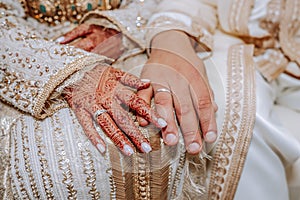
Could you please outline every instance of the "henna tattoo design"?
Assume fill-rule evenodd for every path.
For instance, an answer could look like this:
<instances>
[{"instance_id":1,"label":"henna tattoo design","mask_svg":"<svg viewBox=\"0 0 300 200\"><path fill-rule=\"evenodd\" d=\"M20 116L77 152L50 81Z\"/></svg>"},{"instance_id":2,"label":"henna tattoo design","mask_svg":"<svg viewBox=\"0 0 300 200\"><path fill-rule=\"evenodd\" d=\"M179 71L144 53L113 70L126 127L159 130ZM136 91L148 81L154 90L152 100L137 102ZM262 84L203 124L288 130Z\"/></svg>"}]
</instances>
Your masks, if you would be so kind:
<instances>
[{"instance_id":1,"label":"henna tattoo design","mask_svg":"<svg viewBox=\"0 0 300 200\"><path fill-rule=\"evenodd\" d=\"M140 152L147 152L151 151L150 143L146 137L140 132L138 128L131 119L126 111L120 104L123 103L135 111L141 116L153 123L158 127L163 128L158 124L159 119L162 120L157 114L152 111L149 105L132 91L126 87L129 86L136 89L139 88L146 88L151 84L140 81L137 77L121 71L121 70L110 67L104 67L98 66L86 73L82 79L76 84L65 90L67 91L65 97L71 107L74 111L87 136L96 147L102 152L103 148L99 148L99 145L105 146L102 138L100 137L95 128L93 122L96 121L101 127L106 134L119 149L126 155L131 155L135 146ZM106 108L107 112L100 115L94 120L93 115L97 110L101 110Z\"/></svg>"},{"instance_id":2,"label":"henna tattoo design","mask_svg":"<svg viewBox=\"0 0 300 200\"><path fill-rule=\"evenodd\" d=\"M86 24L82 23L74 29L64 35L64 37L61 37L62 41L60 41L60 44L69 44L74 46L78 48L84 49L84 50L100 54L115 59L119 57L123 52L122 34L117 31L113 29L94 24Z\"/></svg>"}]
</instances>

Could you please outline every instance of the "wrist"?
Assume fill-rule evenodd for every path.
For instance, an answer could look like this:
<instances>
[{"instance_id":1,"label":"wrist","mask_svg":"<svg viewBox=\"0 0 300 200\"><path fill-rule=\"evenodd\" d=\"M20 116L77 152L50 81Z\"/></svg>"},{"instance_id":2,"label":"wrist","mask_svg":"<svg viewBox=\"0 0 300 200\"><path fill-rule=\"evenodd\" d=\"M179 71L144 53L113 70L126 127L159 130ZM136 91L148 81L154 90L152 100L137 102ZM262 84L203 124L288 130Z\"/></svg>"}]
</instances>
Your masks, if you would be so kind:
<instances>
[{"instance_id":1,"label":"wrist","mask_svg":"<svg viewBox=\"0 0 300 200\"><path fill-rule=\"evenodd\" d=\"M185 56L186 55L195 54L195 52L189 36L185 33L181 31L175 30L171 30L160 33L153 38L151 46L151 53L155 53L156 50L160 51L162 50L167 51Z\"/></svg>"},{"instance_id":2,"label":"wrist","mask_svg":"<svg viewBox=\"0 0 300 200\"><path fill-rule=\"evenodd\" d=\"M182 58L194 65L199 65L199 62L203 63L202 62L202 61L198 56L195 51L192 43L190 37L184 32L176 30L169 30L171 31L166 31L161 33L157 35L153 38L151 50L150 57L155 57L164 55L165 56L169 56L167 55L173 54ZM202 63L201 66L203 65Z\"/></svg>"},{"instance_id":3,"label":"wrist","mask_svg":"<svg viewBox=\"0 0 300 200\"><path fill-rule=\"evenodd\" d=\"M194 50L190 41L190 37L185 33L181 31L175 30L168 30L170 31L165 31L156 35L153 39L151 45L151 49L153 50L157 49L174 51L179 52L183 52L187 50L190 51L194 51Z\"/></svg>"}]
</instances>

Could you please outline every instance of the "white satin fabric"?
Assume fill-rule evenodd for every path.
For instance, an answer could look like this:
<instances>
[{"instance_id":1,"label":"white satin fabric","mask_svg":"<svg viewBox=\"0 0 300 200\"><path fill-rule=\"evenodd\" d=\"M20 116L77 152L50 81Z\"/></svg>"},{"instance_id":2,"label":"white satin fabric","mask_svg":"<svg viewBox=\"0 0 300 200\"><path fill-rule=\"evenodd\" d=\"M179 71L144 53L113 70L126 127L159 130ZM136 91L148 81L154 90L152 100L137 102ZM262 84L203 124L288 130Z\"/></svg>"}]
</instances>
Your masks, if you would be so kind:
<instances>
[{"instance_id":1,"label":"white satin fabric","mask_svg":"<svg viewBox=\"0 0 300 200\"><path fill-rule=\"evenodd\" d=\"M276 82L269 84L257 72L256 77L256 118L253 136L240 181L235 196L235 200L300 200L300 133L299 129L300 117L299 109L300 91L300 81L287 76L283 74ZM226 85L226 79L227 73L226 69L228 48L233 44L242 43L242 41L225 33L217 32L214 38L214 52L212 58L205 61L210 83L215 94L215 100L219 107L217 114L217 120L219 132L221 131L225 104L224 93ZM209 146L210 151L214 146Z\"/></svg>"}]
</instances>

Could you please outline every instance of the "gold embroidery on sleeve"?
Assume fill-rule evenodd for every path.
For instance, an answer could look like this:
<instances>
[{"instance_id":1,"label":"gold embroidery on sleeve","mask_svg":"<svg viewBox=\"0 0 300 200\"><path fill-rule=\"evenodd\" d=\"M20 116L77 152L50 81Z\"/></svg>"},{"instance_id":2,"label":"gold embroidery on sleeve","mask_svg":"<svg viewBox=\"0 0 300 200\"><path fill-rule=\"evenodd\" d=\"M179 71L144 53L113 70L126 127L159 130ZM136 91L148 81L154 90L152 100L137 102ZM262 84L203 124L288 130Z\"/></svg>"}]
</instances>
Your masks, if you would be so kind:
<instances>
[{"instance_id":1,"label":"gold embroidery on sleeve","mask_svg":"<svg viewBox=\"0 0 300 200\"><path fill-rule=\"evenodd\" d=\"M61 103L57 105L52 105L52 107L46 108L44 107L46 102L56 87L71 75L77 71L87 66L93 66L97 64L101 64L101 63L105 64L105 57L100 56L96 55L89 55L87 56L82 56L78 58L69 64L63 69L56 74L51 76L48 81L42 89L42 91L38 94L37 98L36 103L34 106L33 111L34 116L40 118L44 118L52 114L58 110L64 107L67 107L67 104L63 104Z\"/></svg>"}]
</instances>

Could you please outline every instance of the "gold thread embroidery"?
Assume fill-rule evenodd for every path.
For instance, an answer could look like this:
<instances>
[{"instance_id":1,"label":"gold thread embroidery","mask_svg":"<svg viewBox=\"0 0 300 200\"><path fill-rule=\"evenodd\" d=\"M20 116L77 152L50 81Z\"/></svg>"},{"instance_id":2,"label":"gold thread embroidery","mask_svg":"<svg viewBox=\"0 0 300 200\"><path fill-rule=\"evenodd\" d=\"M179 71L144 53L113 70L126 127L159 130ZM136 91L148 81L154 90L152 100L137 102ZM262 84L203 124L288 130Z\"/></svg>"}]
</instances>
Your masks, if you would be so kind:
<instances>
[{"instance_id":1,"label":"gold thread embroidery","mask_svg":"<svg viewBox=\"0 0 300 200\"><path fill-rule=\"evenodd\" d=\"M14 159L13 163L10 164L11 172L12 173L12 167L15 171L14 174L12 174L12 177L15 175L18 181L21 195L23 199L29 199L29 196L27 191L25 188L24 179L19 170L20 163L20 159L15 155L17 155L19 150L18 151L19 146L16 137L18 136L15 134L19 133L17 131L17 124L14 124L13 128L12 126L12 132L14 133L13 142L14 146L14 151L13 153ZM13 177L12 179L12 182L14 195L15 197L18 196L18 192L16 187L16 183L15 182Z\"/></svg>"},{"instance_id":2,"label":"gold thread embroidery","mask_svg":"<svg viewBox=\"0 0 300 200\"><path fill-rule=\"evenodd\" d=\"M42 142L42 137L43 131L40 125L40 121L35 120L34 122L35 132L35 139L37 150L37 154L39 157L39 161L41 169L41 173L43 182L43 184L47 198L54 199L55 199L53 193L53 181L52 181L50 173L48 171L49 168L48 161L45 156L45 150L44 152L45 146Z\"/></svg>"},{"instance_id":3,"label":"gold thread embroidery","mask_svg":"<svg viewBox=\"0 0 300 200\"><path fill-rule=\"evenodd\" d=\"M112 199L116 199L116 188L115 184L116 185L113 179L112 172L111 168L106 172L110 175L108 175L109 177L110 191L110 198Z\"/></svg>"},{"instance_id":4,"label":"gold thread embroidery","mask_svg":"<svg viewBox=\"0 0 300 200\"><path fill-rule=\"evenodd\" d=\"M62 124L59 120L59 118L56 113L51 120L51 125L53 128L53 133L55 141L55 145L54 146L58 156L58 164L59 168L62 172L61 171L63 178L62 183L66 185L65 186L68 192L68 198L71 199L77 199L77 190L74 189L73 176L70 166L70 162L69 161L66 157L64 153L65 151L65 147L64 142L62 138L64 134L63 133L61 129Z\"/></svg>"},{"instance_id":5,"label":"gold thread embroidery","mask_svg":"<svg viewBox=\"0 0 300 200\"><path fill-rule=\"evenodd\" d=\"M39 118L45 118L49 113L52 114L56 111L62 108L60 105L58 108L54 108L46 113L43 113L43 111L45 103L55 88L69 76L75 72L80 70L87 66L90 66L103 63L104 65L105 63L105 57L97 55L89 55L87 56L82 56L70 63L60 72L55 75L51 76L47 83L45 85L41 92L37 97L36 105L34 106L33 111L34 116L38 117Z\"/></svg>"},{"instance_id":6,"label":"gold thread embroidery","mask_svg":"<svg viewBox=\"0 0 300 200\"><path fill-rule=\"evenodd\" d=\"M29 143L28 136L26 133L26 131L28 128L25 122L23 121L26 120L22 117L20 120L22 130L21 131L21 135L23 151L24 162L25 166L25 170L28 174L29 178L29 182L32 190L33 196L35 198L40 198L40 196L37 187L34 177L32 169L30 163L30 158L29 154L30 148Z\"/></svg>"},{"instance_id":7,"label":"gold thread embroidery","mask_svg":"<svg viewBox=\"0 0 300 200\"><path fill-rule=\"evenodd\" d=\"M0 69L1 69L1 74L3 77L0 82L0 90L4 96L6 96L11 97L15 99L15 103L16 105L17 103L20 108L24 108L24 110L28 109L30 106L30 101L36 97L38 92L38 82L21 79L23 78L16 72L11 72L7 70L10 67L5 64L3 64ZM25 90L29 92L24 92Z\"/></svg>"},{"instance_id":8,"label":"gold thread embroidery","mask_svg":"<svg viewBox=\"0 0 300 200\"><path fill-rule=\"evenodd\" d=\"M80 155L81 160L83 164L83 171L86 175L87 177L85 181L86 182L86 186L90 188L89 192L88 192L91 196L92 199L100 199L101 195L96 186L96 181L97 181L96 177L94 162L92 159L92 155L90 151L83 145L79 145ZM77 125L78 125L78 122L75 120L77 119L73 112L72 113L70 109L69 112L69 113L72 119L72 124ZM80 130L79 128L78 126L78 130Z\"/></svg>"},{"instance_id":9,"label":"gold thread embroidery","mask_svg":"<svg viewBox=\"0 0 300 200\"><path fill-rule=\"evenodd\" d=\"M134 173L133 169L134 163L134 158L135 154L131 156L124 156L112 143L108 143L107 147L108 149L109 156L111 168L112 177L111 186L111 196L115 196L116 199L134 199L135 192L134 189L135 185L134 178ZM123 189L126 188L126 190Z\"/></svg>"},{"instance_id":10,"label":"gold thread embroidery","mask_svg":"<svg viewBox=\"0 0 300 200\"><path fill-rule=\"evenodd\" d=\"M226 104L225 119L223 123L223 127L214 157L210 184L209 187L209 199L233 199L243 166L250 143L255 116L255 105L254 72L252 57L252 46L240 45L236 45L230 48L228 56L228 81L226 99Z\"/></svg>"},{"instance_id":11,"label":"gold thread embroidery","mask_svg":"<svg viewBox=\"0 0 300 200\"><path fill-rule=\"evenodd\" d=\"M251 9L248 9L254 5L254 1L252 0L233 0L231 3L231 9L229 19L229 26L230 30L239 35L247 35L249 31L248 28L248 20L250 13Z\"/></svg>"},{"instance_id":12,"label":"gold thread embroidery","mask_svg":"<svg viewBox=\"0 0 300 200\"><path fill-rule=\"evenodd\" d=\"M146 154L136 153L134 161L134 172L137 172L135 173L134 174L134 183L135 199L150 199L150 179L149 158L149 154Z\"/></svg>"},{"instance_id":13,"label":"gold thread embroidery","mask_svg":"<svg viewBox=\"0 0 300 200\"><path fill-rule=\"evenodd\" d=\"M186 157L186 153L185 149L181 149L180 154L179 161L174 177L174 181L173 185L171 189L171 199L176 198L176 197L178 194L178 187L181 180L181 176L183 172L183 170L185 163Z\"/></svg>"},{"instance_id":14,"label":"gold thread embroidery","mask_svg":"<svg viewBox=\"0 0 300 200\"><path fill-rule=\"evenodd\" d=\"M149 153L149 158L150 164L149 169L150 175L149 173L150 195L150 199L159 199L164 200L168 199L168 189L171 188L171 165L174 154L176 154L177 146L166 146L163 142L160 134L156 128L148 126L147 130L143 129L148 132L150 136L149 138L150 144L152 148L152 152Z\"/></svg>"},{"instance_id":15,"label":"gold thread embroidery","mask_svg":"<svg viewBox=\"0 0 300 200\"><path fill-rule=\"evenodd\" d=\"M281 11L282 11L283 4L282 0L272 0L268 3L267 8L267 13L265 18L261 21L260 26L263 28L268 30L273 36L273 37L277 37L278 36L279 26L278 26L280 22L282 13Z\"/></svg>"},{"instance_id":16,"label":"gold thread embroidery","mask_svg":"<svg viewBox=\"0 0 300 200\"><path fill-rule=\"evenodd\" d=\"M285 9L283 17L280 23L280 30L279 34L280 44L282 48L285 53L291 60L296 61L300 66L300 47L299 42L295 39L292 37L296 37L297 31L300 27L300 17L299 19L300 13L300 0L287 0L285 4Z\"/></svg>"},{"instance_id":17,"label":"gold thread embroidery","mask_svg":"<svg viewBox=\"0 0 300 200\"><path fill-rule=\"evenodd\" d=\"M92 199L100 199L100 192L97 190L96 185L96 174L95 172L93 160L91 158L91 152L83 147L82 146L80 154L83 164L84 168L84 172L87 176L86 181L85 181L87 186L90 188L89 193L90 194Z\"/></svg>"},{"instance_id":18,"label":"gold thread embroidery","mask_svg":"<svg viewBox=\"0 0 300 200\"><path fill-rule=\"evenodd\" d=\"M10 176L10 154L11 140L12 136L10 132L11 128L11 126L15 121L18 116L18 113L14 111L7 105L5 105L0 102L0 156L0 161L1 159L0 166L0 197L3 197L3 199L13 199L12 186L11 187Z\"/></svg>"}]
</instances>

